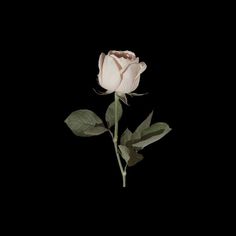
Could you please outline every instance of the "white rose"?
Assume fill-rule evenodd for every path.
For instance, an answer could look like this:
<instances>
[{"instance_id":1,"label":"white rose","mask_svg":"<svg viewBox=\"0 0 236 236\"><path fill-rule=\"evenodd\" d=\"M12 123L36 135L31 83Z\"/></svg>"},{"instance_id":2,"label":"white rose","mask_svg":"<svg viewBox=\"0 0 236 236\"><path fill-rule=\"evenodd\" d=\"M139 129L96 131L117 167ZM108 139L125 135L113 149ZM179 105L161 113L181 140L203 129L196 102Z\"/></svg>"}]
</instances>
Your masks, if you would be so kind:
<instances>
[{"instance_id":1,"label":"white rose","mask_svg":"<svg viewBox=\"0 0 236 236\"><path fill-rule=\"evenodd\" d=\"M140 77L141 73L145 70L147 66L144 62L139 62L139 58L135 56L134 52L126 51L109 51L108 55L101 53L99 60L99 73L98 77L99 83L103 88L108 90L108 92L116 92L124 94L126 93L130 93L135 90L138 86L140 81Z\"/></svg>"}]
</instances>

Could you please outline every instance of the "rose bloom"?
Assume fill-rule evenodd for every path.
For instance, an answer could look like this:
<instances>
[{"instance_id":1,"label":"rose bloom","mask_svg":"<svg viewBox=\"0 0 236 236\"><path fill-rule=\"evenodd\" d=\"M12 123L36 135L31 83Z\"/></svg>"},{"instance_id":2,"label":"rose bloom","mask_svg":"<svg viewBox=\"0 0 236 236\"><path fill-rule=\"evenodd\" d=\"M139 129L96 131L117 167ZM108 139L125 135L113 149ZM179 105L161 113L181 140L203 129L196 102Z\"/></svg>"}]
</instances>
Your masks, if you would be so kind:
<instances>
[{"instance_id":1,"label":"rose bloom","mask_svg":"<svg viewBox=\"0 0 236 236\"><path fill-rule=\"evenodd\" d=\"M123 94L130 93L135 90L138 86L140 81L140 77L141 73L145 70L147 66L144 62L139 62L139 58L131 51L113 51L108 51L108 55L101 53L99 60L99 72L98 79L100 86L109 91L107 93L117 92Z\"/></svg>"}]
</instances>

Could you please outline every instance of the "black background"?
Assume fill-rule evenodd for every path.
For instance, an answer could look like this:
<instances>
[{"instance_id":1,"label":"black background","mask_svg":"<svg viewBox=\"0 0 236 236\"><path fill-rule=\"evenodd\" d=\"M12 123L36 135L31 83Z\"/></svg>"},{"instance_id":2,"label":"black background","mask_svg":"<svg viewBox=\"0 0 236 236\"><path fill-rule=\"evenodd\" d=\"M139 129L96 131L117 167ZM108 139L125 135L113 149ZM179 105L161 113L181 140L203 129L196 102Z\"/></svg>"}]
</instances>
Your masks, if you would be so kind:
<instances>
[{"instance_id":1,"label":"black background","mask_svg":"<svg viewBox=\"0 0 236 236\"><path fill-rule=\"evenodd\" d=\"M53 182L54 186L71 189L75 186L80 186L92 188L102 187L109 188L121 188L121 179L111 140L108 134L104 134L99 137L85 138L80 138L73 135L64 122L65 118L73 111L77 109L91 109L103 118L107 107L113 101L113 95L99 96L94 93L92 89L100 89L96 82L98 71L98 59L101 52L107 53L110 49L134 51L147 65L147 69L143 75L137 92L149 92L149 96L130 98L130 107L124 107L124 115L120 126L123 130L127 125L132 130L154 109L153 121L163 121L168 123L172 129L171 133L157 143L148 147L142 152L145 157L144 161L133 167L128 169L127 183L129 188L141 188L145 187L167 191L181 191L192 188L200 174L195 173L200 164L194 156L196 152L193 136L197 131L195 122L197 118L193 112L198 109L197 102L193 98L199 82L197 68L193 66L197 59L192 60L200 46L193 45L196 39L188 27L181 27L177 24L164 24L158 23L150 30L146 29L147 25L133 26L128 27L124 30L109 26L101 26L101 30L94 31L100 24L85 27L72 23L73 19L63 22L57 22L46 28L40 36L42 44L39 45L40 65L42 69L38 81L42 91L39 101L39 107L43 103L42 110L39 114L42 118L42 124L46 124L45 137L41 136L48 145L44 150L44 158L39 160L46 171L46 178Z\"/></svg>"},{"instance_id":2,"label":"black background","mask_svg":"<svg viewBox=\"0 0 236 236\"><path fill-rule=\"evenodd\" d=\"M7 161L7 165L3 165L4 173L3 180L8 189L6 193L9 197L14 213L7 211L19 221L25 212L35 222L34 215L40 215L39 228L45 225L53 226L52 221L58 218L64 222L68 219L71 225L82 226L83 222L93 224L103 219L98 228L103 230L107 228L108 220L112 221L115 231L127 225L130 229L145 227L145 231L153 226L156 230L160 224L167 230L186 229L186 225L196 224L192 229L199 229L199 225L209 224L209 218L219 210L216 196L220 196L219 184L223 184L224 167L221 166L223 158L227 157L225 149L220 156L221 141L226 135L219 136L219 131L228 129L228 123L223 123L220 116L225 117L224 111L225 104L221 98L226 82L218 74L224 57L220 57L218 28L223 23L210 13L214 12L213 6L191 6L169 3L165 7L159 2L152 4L137 2L133 4L113 2L103 5L99 2L99 7L89 1L90 6L66 6L59 3L54 5L28 6L11 6L9 15L4 18L7 55L3 61L9 63L5 82L9 82L11 91L3 97L8 111L3 116L6 120L3 124L7 130L6 140L10 140L2 159ZM108 105L113 101L113 95L99 96L92 89L101 89L97 83L98 61L101 52L106 53L110 50L131 50L148 66L142 75L140 84L136 92L149 94L142 97L129 98L130 107L123 105L124 114L120 123L120 134L127 126L133 131L154 109L153 122L162 121L168 123L173 130L159 141L145 148L142 152L145 159L133 167L128 168L127 181L127 188L123 189L121 177L110 136L106 133L98 137L84 138L76 137L63 122L72 111L79 109L90 109L103 118ZM197 217L197 213L201 216L195 221L191 216ZM96 227L86 227L87 232ZM119 220L114 220L113 216L119 216ZM142 222L148 220L147 226ZM220 65L216 69L217 61Z\"/></svg>"},{"instance_id":3,"label":"black background","mask_svg":"<svg viewBox=\"0 0 236 236\"><path fill-rule=\"evenodd\" d=\"M16 34L19 39L15 47L19 50L18 57L24 65L21 71L25 79L20 81L21 88L25 85L22 104L28 104L24 112L22 106L17 107L24 120L23 132L26 139L23 146L25 155L23 159L17 159L16 163L23 166L24 171L20 175L25 177L21 184L34 188L36 192L45 196L77 197L83 193L91 191L121 191L130 192L134 191L160 193L161 200L170 199L192 199L203 194L211 188L212 177L209 173L209 167L212 163L211 157L202 151L207 145L207 132L202 137L203 122L209 123L209 119L205 112L212 108L212 102L205 99L211 79L205 69L209 66L208 59L211 52L210 40L207 36L210 29L206 23L204 28L199 17L191 17L191 12L186 15L177 14L159 15L160 10L146 14L146 9L139 9L135 14L131 7L131 12L126 8L127 16L111 11L101 11L99 17L86 10L84 15L77 12L55 11L46 12L42 15L38 15L33 12L22 21L15 22ZM149 146L143 150L144 160L135 166L128 169L126 190L121 188L122 181L110 136L106 133L97 137L85 138L75 137L63 121L72 111L79 109L90 109L103 118L108 105L113 101L113 95L99 96L92 89L101 89L97 83L98 65L98 59L101 52L106 53L110 50L131 50L143 61L147 64L147 70L142 74L140 84L136 92L140 93L149 92L148 96L129 98L130 107L123 105L124 113L120 125L120 133L128 126L132 131L154 110L153 122L162 121L168 123L173 130L161 140Z\"/></svg>"},{"instance_id":4,"label":"black background","mask_svg":"<svg viewBox=\"0 0 236 236\"><path fill-rule=\"evenodd\" d=\"M199 229L199 225L209 223L208 219L219 210L217 196L220 196L220 185L224 185L222 159L228 156L220 142L226 135L219 136L219 130L225 132L226 126L223 122L225 103L220 99L225 83L218 73L221 67L215 68L217 61L222 62L214 31L220 24L208 13L213 10L202 7L200 12L197 8L179 4L163 7L159 4L153 6L145 3L129 5L125 3L119 7L113 2L97 8L91 3L91 7L77 7L60 5L37 7L26 8L10 19L4 19L12 23L8 30L6 47L8 55L3 62L11 62L6 81L10 83L10 92L4 98L7 103L8 112L3 116L6 120L3 124L7 130L6 139L10 139L10 145L5 145L7 165L3 165L5 172L3 179L7 186L7 194L19 220L26 211L33 222L33 215L40 213L47 224L52 227L52 220L68 221L73 225L103 221L98 228L104 230L108 224L118 230L117 224L139 229L143 227L149 230L149 221L156 230L160 224L167 230L181 228L185 230L187 225L195 224L195 228ZM145 159L127 170L127 188L122 188L122 179L115 155L112 141L108 132L96 137L86 138L76 137L66 125L64 121L70 113L78 109L91 109L103 119L108 106L113 100L113 95L99 96L92 89L101 90L97 82L99 54L111 50L131 50L148 66L142 75L139 87L135 92L140 93L148 92L147 96L128 98L130 106L123 105L124 112L120 124L120 134L128 126L132 132L143 121L153 109L153 122L167 122L172 129L164 138L141 151ZM197 217L197 213L201 217L196 221L191 216ZM147 228L142 221L148 220ZM95 228L86 226L87 231ZM115 216L119 216L119 221L115 220Z\"/></svg>"}]
</instances>

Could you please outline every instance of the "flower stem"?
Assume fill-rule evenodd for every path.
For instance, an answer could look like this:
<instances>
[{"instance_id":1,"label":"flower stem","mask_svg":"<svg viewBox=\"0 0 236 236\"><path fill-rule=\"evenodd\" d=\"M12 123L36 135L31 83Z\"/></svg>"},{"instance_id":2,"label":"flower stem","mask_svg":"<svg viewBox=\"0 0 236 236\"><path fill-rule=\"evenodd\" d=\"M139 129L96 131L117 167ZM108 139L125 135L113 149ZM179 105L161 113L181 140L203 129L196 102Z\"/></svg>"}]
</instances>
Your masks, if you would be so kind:
<instances>
[{"instance_id":1,"label":"flower stem","mask_svg":"<svg viewBox=\"0 0 236 236\"><path fill-rule=\"evenodd\" d=\"M123 187L126 187L126 170L123 169L120 157L118 150L117 139L118 141L118 106L119 98L115 92L115 127L113 141L116 154L117 159L122 176L123 183Z\"/></svg>"}]
</instances>

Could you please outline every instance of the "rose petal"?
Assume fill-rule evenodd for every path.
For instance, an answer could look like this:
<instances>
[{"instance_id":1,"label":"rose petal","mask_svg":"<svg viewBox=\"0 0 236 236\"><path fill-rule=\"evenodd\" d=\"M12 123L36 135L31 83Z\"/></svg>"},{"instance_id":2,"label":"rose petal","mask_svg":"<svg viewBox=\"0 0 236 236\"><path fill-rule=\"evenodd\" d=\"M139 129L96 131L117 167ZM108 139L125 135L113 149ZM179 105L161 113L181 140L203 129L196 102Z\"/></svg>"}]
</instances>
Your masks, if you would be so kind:
<instances>
[{"instance_id":1,"label":"rose petal","mask_svg":"<svg viewBox=\"0 0 236 236\"><path fill-rule=\"evenodd\" d=\"M122 52L129 54L132 58L134 60L136 57L135 53L127 50Z\"/></svg>"},{"instance_id":2,"label":"rose petal","mask_svg":"<svg viewBox=\"0 0 236 236\"><path fill-rule=\"evenodd\" d=\"M133 61L128 61L128 63L127 64L123 66L122 70L120 72L122 75L128 67L129 65L137 63L136 64L139 62L139 58L138 57Z\"/></svg>"},{"instance_id":3,"label":"rose petal","mask_svg":"<svg viewBox=\"0 0 236 236\"><path fill-rule=\"evenodd\" d=\"M121 81L121 77L119 72L119 68L117 67L116 63L112 57L107 55L104 60L102 68L101 80L101 84L100 85L104 88L110 91L115 91L116 89L119 85Z\"/></svg>"},{"instance_id":4,"label":"rose petal","mask_svg":"<svg viewBox=\"0 0 236 236\"><path fill-rule=\"evenodd\" d=\"M102 70L102 66L104 61L105 55L104 53L101 53L99 59L99 63L98 64L99 68L99 72L98 77L99 83L101 86L102 81L101 80Z\"/></svg>"},{"instance_id":5,"label":"rose petal","mask_svg":"<svg viewBox=\"0 0 236 236\"><path fill-rule=\"evenodd\" d=\"M110 50L108 53L109 57L112 53L113 54L117 52L120 52L115 50Z\"/></svg>"},{"instance_id":6,"label":"rose petal","mask_svg":"<svg viewBox=\"0 0 236 236\"><path fill-rule=\"evenodd\" d=\"M127 53L131 60L134 60L136 57L135 53L132 52L127 50L125 51L120 51L112 50L108 52L108 55L116 55L119 59L121 56L126 58L125 54L126 55Z\"/></svg>"},{"instance_id":7,"label":"rose petal","mask_svg":"<svg viewBox=\"0 0 236 236\"><path fill-rule=\"evenodd\" d=\"M118 59L115 55L112 55L114 54L110 55L114 60L116 63L120 71L121 69L122 71L122 65L120 63L119 57Z\"/></svg>"},{"instance_id":8,"label":"rose petal","mask_svg":"<svg viewBox=\"0 0 236 236\"><path fill-rule=\"evenodd\" d=\"M115 90L118 92L125 93L129 93L133 91L133 87L135 87L134 84L135 80L140 73L139 73L141 69L140 64L136 64L136 63L128 66L127 70L123 73L122 80L119 87Z\"/></svg>"},{"instance_id":9,"label":"rose petal","mask_svg":"<svg viewBox=\"0 0 236 236\"><path fill-rule=\"evenodd\" d=\"M126 50L127 51L119 51L111 50L113 51L109 51L108 55L112 56L116 61L119 65L121 67L120 70L122 69L122 70L126 69L128 65L132 63L137 62L140 60L138 59L137 59L134 53L130 51Z\"/></svg>"},{"instance_id":10,"label":"rose petal","mask_svg":"<svg viewBox=\"0 0 236 236\"><path fill-rule=\"evenodd\" d=\"M146 70L147 66L144 62L140 62L139 64L141 67L140 74Z\"/></svg>"},{"instance_id":11,"label":"rose petal","mask_svg":"<svg viewBox=\"0 0 236 236\"><path fill-rule=\"evenodd\" d=\"M132 62L130 60L123 58L124 57L119 58L112 54L113 55L109 55L114 58L114 59L117 63L119 65L119 69L122 70L125 66L125 68Z\"/></svg>"},{"instance_id":12,"label":"rose petal","mask_svg":"<svg viewBox=\"0 0 236 236\"><path fill-rule=\"evenodd\" d=\"M103 69L102 68L102 66L105 56L105 54L103 53L101 53L99 59L99 70Z\"/></svg>"},{"instance_id":13,"label":"rose petal","mask_svg":"<svg viewBox=\"0 0 236 236\"><path fill-rule=\"evenodd\" d=\"M136 90L139 84L140 80L140 76L138 76L134 81L132 89L132 91Z\"/></svg>"}]
</instances>

